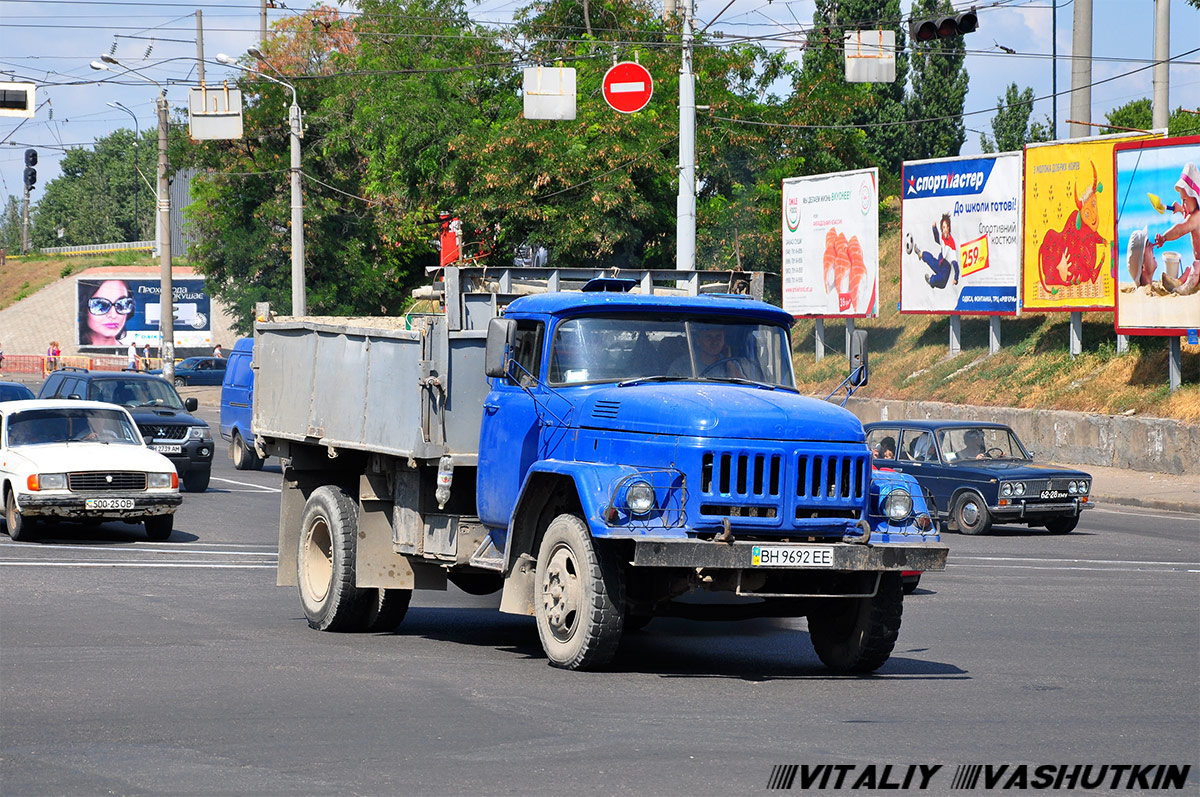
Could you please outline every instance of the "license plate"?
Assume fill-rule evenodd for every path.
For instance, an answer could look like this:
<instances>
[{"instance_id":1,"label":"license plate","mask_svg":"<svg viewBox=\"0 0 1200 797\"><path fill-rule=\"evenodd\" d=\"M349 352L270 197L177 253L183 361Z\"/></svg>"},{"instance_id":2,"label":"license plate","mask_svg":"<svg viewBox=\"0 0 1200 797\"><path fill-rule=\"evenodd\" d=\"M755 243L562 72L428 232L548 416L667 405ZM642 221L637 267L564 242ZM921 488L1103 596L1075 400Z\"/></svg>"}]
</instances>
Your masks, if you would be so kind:
<instances>
[{"instance_id":1,"label":"license plate","mask_svg":"<svg viewBox=\"0 0 1200 797\"><path fill-rule=\"evenodd\" d=\"M132 509L136 506L134 499L124 498L91 498L85 500L85 508L97 510L111 510Z\"/></svg>"},{"instance_id":2,"label":"license plate","mask_svg":"<svg viewBox=\"0 0 1200 797\"><path fill-rule=\"evenodd\" d=\"M1040 499L1064 499L1070 497L1067 492L1055 490L1044 490L1040 492Z\"/></svg>"},{"instance_id":3,"label":"license plate","mask_svg":"<svg viewBox=\"0 0 1200 797\"><path fill-rule=\"evenodd\" d=\"M182 444L152 444L150 448L160 453L182 453Z\"/></svg>"},{"instance_id":4,"label":"license plate","mask_svg":"<svg viewBox=\"0 0 1200 797\"><path fill-rule=\"evenodd\" d=\"M832 548L825 546L754 546L752 550L752 567L761 567L833 568Z\"/></svg>"}]
</instances>

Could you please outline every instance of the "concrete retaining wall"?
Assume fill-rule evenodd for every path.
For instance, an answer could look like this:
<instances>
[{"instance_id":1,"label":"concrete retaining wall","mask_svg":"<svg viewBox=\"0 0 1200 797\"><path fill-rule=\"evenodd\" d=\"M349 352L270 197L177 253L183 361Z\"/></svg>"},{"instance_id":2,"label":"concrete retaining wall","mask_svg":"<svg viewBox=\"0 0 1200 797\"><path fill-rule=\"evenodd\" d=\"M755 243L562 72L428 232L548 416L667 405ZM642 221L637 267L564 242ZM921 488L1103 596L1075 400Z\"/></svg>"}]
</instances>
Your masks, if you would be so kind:
<instances>
[{"instance_id":1,"label":"concrete retaining wall","mask_svg":"<svg viewBox=\"0 0 1200 797\"><path fill-rule=\"evenodd\" d=\"M1143 418L1060 411L954 405L936 402L893 401L854 398L846 406L864 423L893 420L937 418L999 422L1009 425L1041 461L1092 465L1180 475L1200 475L1200 424L1157 418Z\"/></svg>"}]
</instances>

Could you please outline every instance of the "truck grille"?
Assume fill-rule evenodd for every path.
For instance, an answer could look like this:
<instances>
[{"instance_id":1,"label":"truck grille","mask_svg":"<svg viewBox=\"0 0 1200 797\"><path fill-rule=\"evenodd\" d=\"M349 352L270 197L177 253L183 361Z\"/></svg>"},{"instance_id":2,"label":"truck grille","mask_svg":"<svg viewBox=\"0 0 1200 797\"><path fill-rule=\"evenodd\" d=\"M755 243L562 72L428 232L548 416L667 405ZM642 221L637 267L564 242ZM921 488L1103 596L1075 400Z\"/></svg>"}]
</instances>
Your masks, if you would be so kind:
<instances>
[{"instance_id":1,"label":"truck grille","mask_svg":"<svg viewBox=\"0 0 1200 797\"><path fill-rule=\"evenodd\" d=\"M82 492L123 490L146 490L146 474L142 472L74 472L68 474L68 486L71 491Z\"/></svg>"},{"instance_id":2,"label":"truck grille","mask_svg":"<svg viewBox=\"0 0 1200 797\"><path fill-rule=\"evenodd\" d=\"M164 425L139 425L139 430L144 439L171 440L183 440L187 435L189 427L182 425Z\"/></svg>"},{"instance_id":3,"label":"truck grille","mask_svg":"<svg viewBox=\"0 0 1200 797\"><path fill-rule=\"evenodd\" d=\"M744 521L776 524L781 517L802 520L860 517L868 486L869 460L865 453L831 455L799 452L789 456L777 453L734 451L708 451L702 454L700 480L700 512L701 516L738 518Z\"/></svg>"}]
</instances>

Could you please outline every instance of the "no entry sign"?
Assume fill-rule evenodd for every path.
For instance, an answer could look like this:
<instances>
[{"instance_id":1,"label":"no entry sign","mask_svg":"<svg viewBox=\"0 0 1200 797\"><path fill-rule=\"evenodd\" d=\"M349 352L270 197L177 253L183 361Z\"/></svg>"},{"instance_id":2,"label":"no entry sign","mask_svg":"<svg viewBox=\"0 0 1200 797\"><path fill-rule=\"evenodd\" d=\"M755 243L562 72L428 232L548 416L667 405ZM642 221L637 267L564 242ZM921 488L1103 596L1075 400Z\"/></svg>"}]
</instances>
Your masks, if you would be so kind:
<instances>
[{"instance_id":1,"label":"no entry sign","mask_svg":"<svg viewBox=\"0 0 1200 797\"><path fill-rule=\"evenodd\" d=\"M648 103L653 93L653 83L650 72L636 62L620 62L611 67L603 78L603 95L607 103L614 109L623 113L632 113L643 109Z\"/></svg>"}]
</instances>

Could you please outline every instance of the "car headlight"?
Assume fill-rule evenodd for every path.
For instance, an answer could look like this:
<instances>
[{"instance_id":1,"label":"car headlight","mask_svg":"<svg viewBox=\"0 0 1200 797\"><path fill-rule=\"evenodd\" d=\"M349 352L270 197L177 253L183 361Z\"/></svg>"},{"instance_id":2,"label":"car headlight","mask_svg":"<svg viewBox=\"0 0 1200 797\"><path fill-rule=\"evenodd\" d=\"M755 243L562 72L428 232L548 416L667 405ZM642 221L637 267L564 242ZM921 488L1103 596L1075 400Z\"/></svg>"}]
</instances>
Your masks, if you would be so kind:
<instances>
[{"instance_id":1,"label":"car headlight","mask_svg":"<svg viewBox=\"0 0 1200 797\"><path fill-rule=\"evenodd\" d=\"M1070 494L1077 494L1078 490L1078 485L1074 480L1068 483L1067 492Z\"/></svg>"},{"instance_id":2,"label":"car headlight","mask_svg":"<svg viewBox=\"0 0 1200 797\"><path fill-rule=\"evenodd\" d=\"M150 488L177 488L178 484L178 478L176 473L172 471L168 473L147 473L147 486Z\"/></svg>"},{"instance_id":3,"label":"car headlight","mask_svg":"<svg viewBox=\"0 0 1200 797\"><path fill-rule=\"evenodd\" d=\"M655 493L653 487L645 481L634 481L626 490L626 503L631 513L637 516L643 516L655 509Z\"/></svg>"},{"instance_id":4,"label":"car headlight","mask_svg":"<svg viewBox=\"0 0 1200 797\"><path fill-rule=\"evenodd\" d=\"M27 486L30 491L65 489L67 488L67 477L65 473L45 473L30 475L27 480Z\"/></svg>"},{"instance_id":5,"label":"car headlight","mask_svg":"<svg viewBox=\"0 0 1200 797\"><path fill-rule=\"evenodd\" d=\"M207 426L194 426L189 428L188 438L194 440L212 440L212 434L210 428Z\"/></svg>"},{"instance_id":6,"label":"car headlight","mask_svg":"<svg viewBox=\"0 0 1200 797\"><path fill-rule=\"evenodd\" d=\"M1089 483L1086 481L1078 481L1078 493L1082 495L1086 495L1089 490Z\"/></svg>"},{"instance_id":7,"label":"car headlight","mask_svg":"<svg viewBox=\"0 0 1200 797\"><path fill-rule=\"evenodd\" d=\"M1005 497L1010 497L1013 493L1013 485L1010 483L1004 483L1001 487L1001 495Z\"/></svg>"},{"instance_id":8,"label":"car headlight","mask_svg":"<svg viewBox=\"0 0 1200 797\"><path fill-rule=\"evenodd\" d=\"M1014 484L1014 491L1015 495L1019 496L1023 496L1026 491L1026 486L1023 482L1019 482Z\"/></svg>"},{"instance_id":9,"label":"car headlight","mask_svg":"<svg viewBox=\"0 0 1200 797\"><path fill-rule=\"evenodd\" d=\"M912 512L913 504L911 496L905 489L895 489L890 492L885 499L883 508L886 516L893 522L900 522L906 519Z\"/></svg>"}]
</instances>

